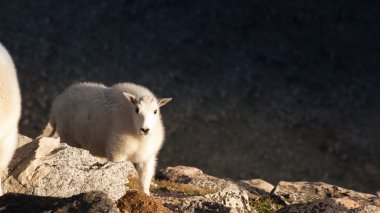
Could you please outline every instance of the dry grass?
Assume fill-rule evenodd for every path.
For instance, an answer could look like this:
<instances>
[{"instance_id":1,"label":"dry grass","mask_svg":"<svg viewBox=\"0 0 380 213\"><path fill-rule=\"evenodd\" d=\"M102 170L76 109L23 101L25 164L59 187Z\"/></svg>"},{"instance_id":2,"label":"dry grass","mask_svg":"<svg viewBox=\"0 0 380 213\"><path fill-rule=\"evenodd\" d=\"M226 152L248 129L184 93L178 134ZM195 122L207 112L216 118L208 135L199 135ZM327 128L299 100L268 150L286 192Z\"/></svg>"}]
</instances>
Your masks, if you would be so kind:
<instances>
[{"instance_id":1,"label":"dry grass","mask_svg":"<svg viewBox=\"0 0 380 213\"><path fill-rule=\"evenodd\" d=\"M190 185L186 184L176 183L168 181L162 180L155 180L154 182L154 186L151 185L151 190L158 190L177 193L188 196L201 196L217 192L217 190L200 188L200 187ZM129 181L127 185L129 189L139 189L139 183L138 178L134 177L129 179Z\"/></svg>"},{"instance_id":2,"label":"dry grass","mask_svg":"<svg viewBox=\"0 0 380 213\"><path fill-rule=\"evenodd\" d=\"M126 184L129 189L139 189L139 183L138 178L134 177L129 177L128 179L128 183Z\"/></svg>"}]
</instances>

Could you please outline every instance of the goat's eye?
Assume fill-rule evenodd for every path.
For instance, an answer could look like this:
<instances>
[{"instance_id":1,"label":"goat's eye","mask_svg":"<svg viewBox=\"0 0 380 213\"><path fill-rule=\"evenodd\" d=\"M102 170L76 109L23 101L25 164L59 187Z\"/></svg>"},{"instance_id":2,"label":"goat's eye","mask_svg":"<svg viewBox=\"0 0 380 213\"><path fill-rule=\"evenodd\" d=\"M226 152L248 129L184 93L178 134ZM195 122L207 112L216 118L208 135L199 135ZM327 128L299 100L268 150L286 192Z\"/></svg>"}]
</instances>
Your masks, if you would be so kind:
<instances>
[{"instance_id":1,"label":"goat's eye","mask_svg":"<svg viewBox=\"0 0 380 213\"><path fill-rule=\"evenodd\" d=\"M154 114L157 114L157 110L154 110Z\"/></svg>"},{"instance_id":2,"label":"goat's eye","mask_svg":"<svg viewBox=\"0 0 380 213\"><path fill-rule=\"evenodd\" d=\"M136 107L135 111L138 115L139 111L139 109L140 108Z\"/></svg>"}]
</instances>

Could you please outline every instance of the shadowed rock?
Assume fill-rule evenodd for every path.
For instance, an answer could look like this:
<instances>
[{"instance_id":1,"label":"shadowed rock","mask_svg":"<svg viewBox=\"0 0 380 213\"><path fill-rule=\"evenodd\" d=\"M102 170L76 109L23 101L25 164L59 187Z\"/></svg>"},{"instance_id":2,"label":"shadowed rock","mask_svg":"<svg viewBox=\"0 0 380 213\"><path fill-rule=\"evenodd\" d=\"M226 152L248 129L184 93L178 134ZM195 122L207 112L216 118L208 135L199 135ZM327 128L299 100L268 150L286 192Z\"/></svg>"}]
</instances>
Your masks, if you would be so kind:
<instances>
[{"instance_id":1,"label":"shadowed rock","mask_svg":"<svg viewBox=\"0 0 380 213\"><path fill-rule=\"evenodd\" d=\"M75 212L102 213L118 213L119 211L114 203L106 194L102 192L98 192L94 191L94 192L81 193L81 194L66 198L61 198L42 196L38 196L14 193L10 193L6 194L0 198L0 212L13 212L17 213L22 212L27 212L31 213L38 212L54 212L58 213Z\"/></svg>"}]
</instances>

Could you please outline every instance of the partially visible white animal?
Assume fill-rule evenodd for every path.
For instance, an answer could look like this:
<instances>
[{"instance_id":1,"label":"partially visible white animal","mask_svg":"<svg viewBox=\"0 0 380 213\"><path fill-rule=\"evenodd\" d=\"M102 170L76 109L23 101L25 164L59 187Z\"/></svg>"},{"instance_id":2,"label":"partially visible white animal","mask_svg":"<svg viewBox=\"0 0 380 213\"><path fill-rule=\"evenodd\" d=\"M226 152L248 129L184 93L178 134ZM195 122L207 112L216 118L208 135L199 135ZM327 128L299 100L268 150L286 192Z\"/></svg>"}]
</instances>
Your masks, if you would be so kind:
<instances>
[{"instance_id":1,"label":"partially visible white animal","mask_svg":"<svg viewBox=\"0 0 380 213\"><path fill-rule=\"evenodd\" d=\"M13 155L17 144L18 124L20 118L21 110L21 100L19 87L16 70L13 62L11 57L5 48L0 42L0 195L2 195L1 176L6 170L11 159Z\"/></svg>"},{"instance_id":2,"label":"partially visible white animal","mask_svg":"<svg viewBox=\"0 0 380 213\"><path fill-rule=\"evenodd\" d=\"M61 142L65 142L69 145L87 150L93 155L101 158L105 158L113 162L125 161L127 160L133 162L138 173L141 189L148 195L150 183L155 171L156 161L156 157L164 141L164 129L160 113L160 107L169 102L172 98L167 98L157 99L153 93L146 88L132 83L122 83L107 87L105 85L97 83L78 83L69 87L53 101L50 118L41 137L47 136L60 137Z\"/></svg>"}]
</instances>

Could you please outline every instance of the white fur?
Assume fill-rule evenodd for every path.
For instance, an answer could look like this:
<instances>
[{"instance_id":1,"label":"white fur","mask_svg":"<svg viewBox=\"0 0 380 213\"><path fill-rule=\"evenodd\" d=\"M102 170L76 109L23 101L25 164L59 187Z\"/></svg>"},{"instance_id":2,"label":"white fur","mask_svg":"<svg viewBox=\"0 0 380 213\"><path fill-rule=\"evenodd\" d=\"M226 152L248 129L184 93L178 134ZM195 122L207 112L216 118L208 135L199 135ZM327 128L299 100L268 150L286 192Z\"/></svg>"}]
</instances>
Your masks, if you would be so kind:
<instances>
[{"instance_id":1,"label":"white fur","mask_svg":"<svg viewBox=\"0 0 380 213\"><path fill-rule=\"evenodd\" d=\"M9 163L12 158L15 149L17 144L18 124L20 118L21 110L21 100L19 87L16 70L13 62L11 57L7 51L4 46L3 47L0 42L0 175L5 172ZM1 176L0 177L0 195L2 195Z\"/></svg>"},{"instance_id":2,"label":"white fur","mask_svg":"<svg viewBox=\"0 0 380 213\"><path fill-rule=\"evenodd\" d=\"M164 139L164 129L158 109L172 99L157 99L147 88L131 83L122 83L107 87L105 85L97 83L79 83L73 85L68 88L54 100L51 112L50 120L41 136L59 136L61 141L75 147L86 149L93 155L98 157L105 158L112 162L125 161L127 160L133 162L138 172L142 190L149 195L149 190L150 182L154 174L157 154L163 143ZM146 134L140 129L149 129ZM138 113L135 111L138 107ZM153 113L157 110L156 114Z\"/></svg>"}]
</instances>

